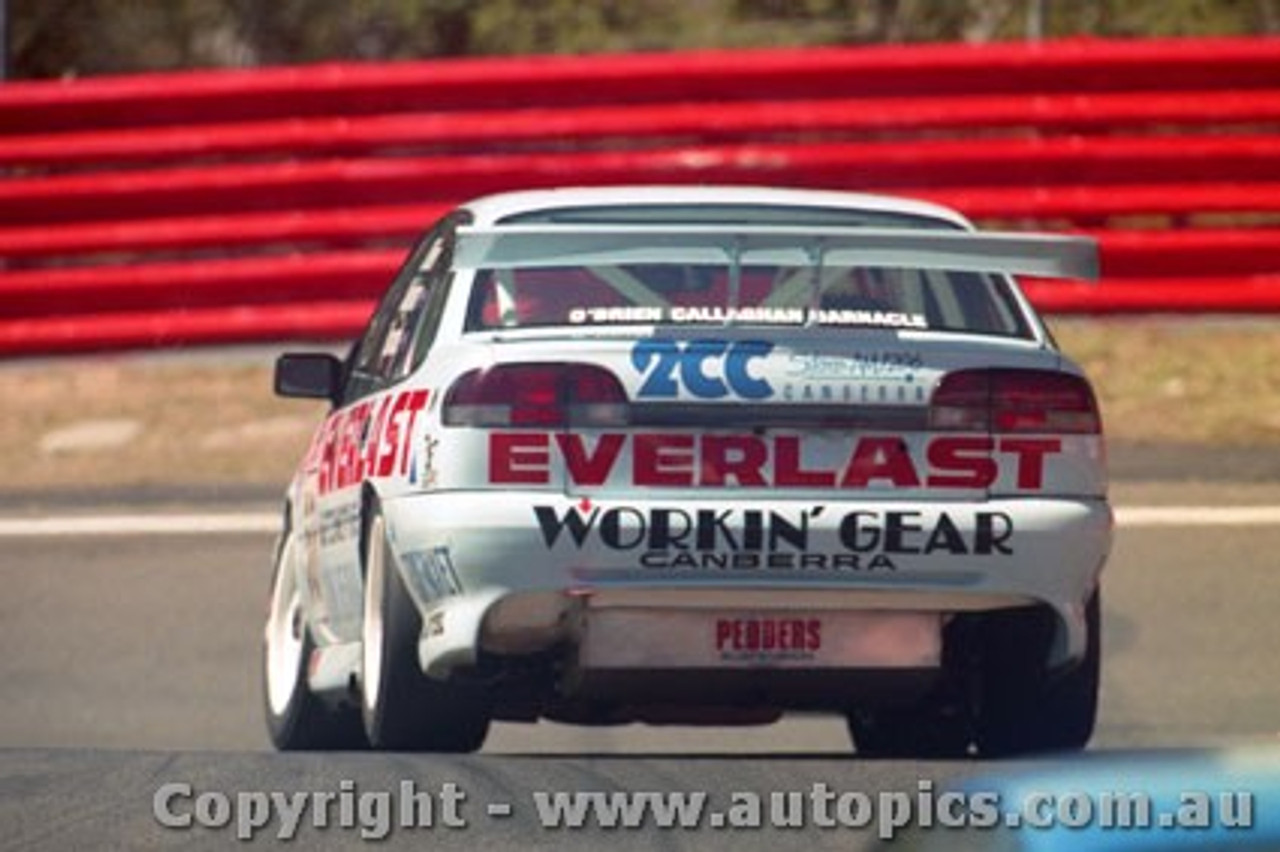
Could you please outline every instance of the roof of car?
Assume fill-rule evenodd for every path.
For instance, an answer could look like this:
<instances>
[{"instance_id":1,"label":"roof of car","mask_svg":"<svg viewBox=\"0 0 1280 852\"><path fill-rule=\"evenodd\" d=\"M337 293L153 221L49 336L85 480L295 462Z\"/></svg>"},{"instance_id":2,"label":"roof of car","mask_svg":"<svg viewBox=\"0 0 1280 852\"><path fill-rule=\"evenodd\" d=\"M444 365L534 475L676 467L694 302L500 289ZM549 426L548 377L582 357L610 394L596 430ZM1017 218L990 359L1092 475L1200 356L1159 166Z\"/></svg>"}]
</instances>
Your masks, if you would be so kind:
<instances>
[{"instance_id":1,"label":"roof of car","mask_svg":"<svg viewBox=\"0 0 1280 852\"><path fill-rule=\"evenodd\" d=\"M550 210L580 207L655 205L748 205L782 207L840 209L914 216L942 220L967 229L973 226L957 211L938 205L894 196L832 191L740 186L607 186L603 187L576 187L503 193L478 198L462 205L471 212L477 225L494 224L512 216Z\"/></svg>"}]
</instances>

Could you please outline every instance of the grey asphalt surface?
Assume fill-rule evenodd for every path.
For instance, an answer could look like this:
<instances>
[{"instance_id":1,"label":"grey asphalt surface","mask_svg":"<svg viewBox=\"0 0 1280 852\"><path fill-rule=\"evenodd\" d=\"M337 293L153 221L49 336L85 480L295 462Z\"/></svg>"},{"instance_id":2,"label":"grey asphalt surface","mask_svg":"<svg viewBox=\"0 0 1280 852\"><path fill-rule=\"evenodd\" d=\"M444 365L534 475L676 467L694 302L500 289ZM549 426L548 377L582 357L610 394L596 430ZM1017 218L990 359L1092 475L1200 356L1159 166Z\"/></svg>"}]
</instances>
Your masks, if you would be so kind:
<instances>
[{"instance_id":1,"label":"grey asphalt surface","mask_svg":"<svg viewBox=\"0 0 1280 852\"><path fill-rule=\"evenodd\" d=\"M867 840L867 834L838 829L776 832L640 830L608 834L539 829L530 799L533 790L704 790L727 801L731 791L808 791L820 783L842 791L917 790L919 784L1006 769L1006 765L962 761L924 764L853 759L842 724L826 718L791 718L775 726L734 730L638 727L582 729L551 725L499 725L479 756L279 755L269 752L260 717L258 652L268 584L270 535L14 538L0 543L0 848L222 848L236 844L233 830L165 830L152 818L152 798L166 782L190 783L196 793L331 790L397 790L403 780L430 791L449 781L465 792L468 830L437 828L392 833L390 848L599 848L845 848ZM1280 742L1280 526L1121 529L1106 579L1104 683L1100 727L1088 759L1152 751ZM1117 491L1165 503L1186 503L1189 496L1224 504L1232 488L1138 483ZM361 844L360 832L305 828L300 838L302 848L349 848ZM511 803L511 817L488 817L485 804ZM1280 504L1280 488L1256 485L1254 493Z\"/></svg>"}]
</instances>

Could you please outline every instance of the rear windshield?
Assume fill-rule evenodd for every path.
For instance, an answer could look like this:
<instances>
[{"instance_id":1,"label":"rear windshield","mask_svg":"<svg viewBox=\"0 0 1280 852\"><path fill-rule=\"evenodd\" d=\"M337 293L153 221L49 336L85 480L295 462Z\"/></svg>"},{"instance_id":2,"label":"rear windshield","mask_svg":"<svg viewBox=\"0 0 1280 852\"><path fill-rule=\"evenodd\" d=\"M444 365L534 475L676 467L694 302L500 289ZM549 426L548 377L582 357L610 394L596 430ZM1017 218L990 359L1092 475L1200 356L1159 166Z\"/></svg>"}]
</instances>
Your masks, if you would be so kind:
<instances>
[{"instance_id":1,"label":"rear windshield","mask_svg":"<svg viewBox=\"0 0 1280 852\"><path fill-rule=\"evenodd\" d=\"M1031 333L1004 277L985 273L870 267L839 267L721 266L693 264L625 264L613 266L568 266L477 270L470 298L466 325L467 331L636 324L716 325L802 325L920 329L1030 338Z\"/></svg>"}]
</instances>

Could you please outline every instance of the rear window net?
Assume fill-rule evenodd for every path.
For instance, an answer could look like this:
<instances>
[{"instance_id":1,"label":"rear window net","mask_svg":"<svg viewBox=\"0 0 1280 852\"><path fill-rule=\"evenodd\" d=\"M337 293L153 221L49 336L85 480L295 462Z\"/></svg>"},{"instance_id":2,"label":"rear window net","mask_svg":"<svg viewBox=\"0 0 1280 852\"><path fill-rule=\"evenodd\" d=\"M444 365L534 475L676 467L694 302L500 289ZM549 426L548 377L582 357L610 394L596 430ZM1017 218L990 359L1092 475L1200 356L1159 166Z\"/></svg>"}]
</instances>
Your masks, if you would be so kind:
<instances>
[{"instance_id":1,"label":"rear window net","mask_svg":"<svg viewBox=\"0 0 1280 852\"><path fill-rule=\"evenodd\" d=\"M685 227L677 230L640 226L576 226L542 225L460 230L459 267L475 269L466 322L466 331L635 324L845 326L941 330L1007 336L1031 335L1006 275L1017 270L1039 275L1088 274L1097 267L1092 243L1074 238L872 229L822 229Z\"/></svg>"}]
</instances>

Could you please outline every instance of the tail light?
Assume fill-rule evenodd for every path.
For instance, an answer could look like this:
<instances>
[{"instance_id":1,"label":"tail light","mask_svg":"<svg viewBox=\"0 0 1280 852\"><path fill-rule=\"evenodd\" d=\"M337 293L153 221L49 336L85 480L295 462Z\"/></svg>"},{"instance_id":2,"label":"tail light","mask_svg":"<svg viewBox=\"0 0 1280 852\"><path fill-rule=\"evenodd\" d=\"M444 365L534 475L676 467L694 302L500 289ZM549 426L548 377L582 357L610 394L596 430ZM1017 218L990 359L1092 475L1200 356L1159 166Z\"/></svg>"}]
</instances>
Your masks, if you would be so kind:
<instances>
[{"instance_id":1,"label":"tail light","mask_svg":"<svg viewBox=\"0 0 1280 852\"><path fill-rule=\"evenodd\" d=\"M442 423L451 426L500 427L558 427L572 424L588 426L617 426L626 424L628 413L627 397L617 378L607 370L595 365L567 363L521 363L496 365L487 369L467 372L456 380L446 395L442 411Z\"/></svg>"},{"instance_id":2,"label":"tail light","mask_svg":"<svg viewBox=\"0 0 1280 852\"><path fill-rule=\"evenodd\" d=\"M1097 434L1101 432L1101 422L1094 394L1087 380L1072 374L1037 370L993 369L989 370L963 370L948 374L933 394L930 411L930 428L943 431L977 431L999 433L1028 433Z\"/></svg>"}]
</instances>

